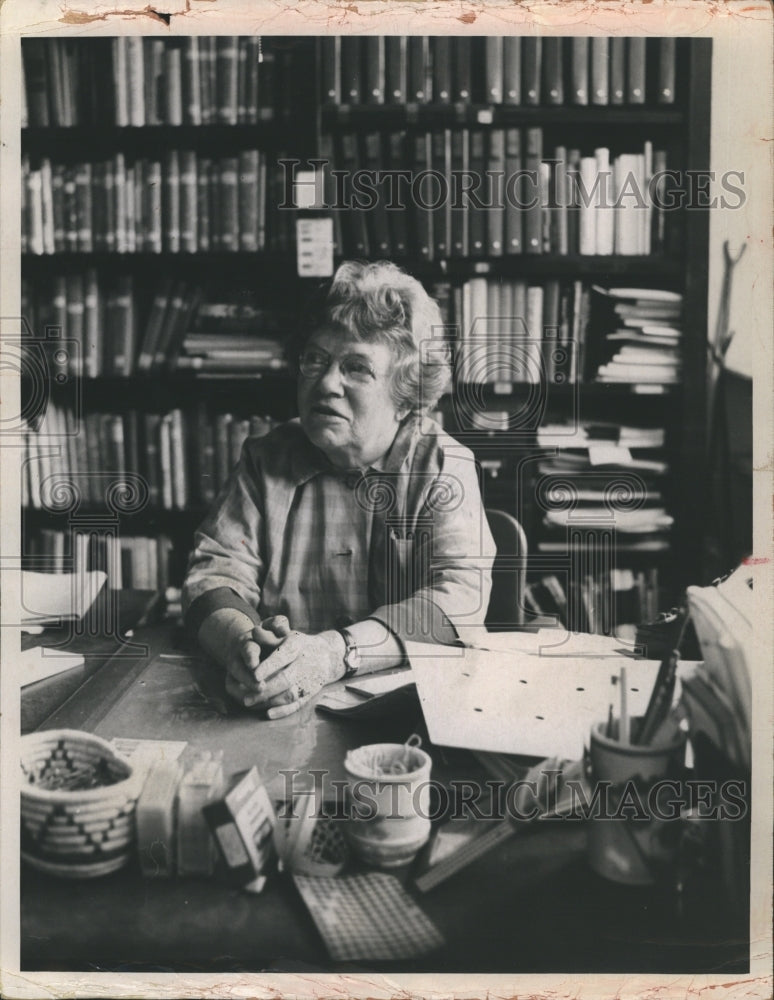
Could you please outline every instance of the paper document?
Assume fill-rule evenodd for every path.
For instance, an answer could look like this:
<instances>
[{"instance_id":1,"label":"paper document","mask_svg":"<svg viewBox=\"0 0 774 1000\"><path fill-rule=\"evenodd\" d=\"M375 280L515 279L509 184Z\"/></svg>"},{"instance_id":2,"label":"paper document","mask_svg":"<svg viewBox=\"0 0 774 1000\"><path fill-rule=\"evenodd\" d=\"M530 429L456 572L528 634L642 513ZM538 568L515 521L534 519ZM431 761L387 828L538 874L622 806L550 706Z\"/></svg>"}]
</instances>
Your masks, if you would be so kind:
<instances>
[{"instance_id":1,"label":"paper document","mask_svg":"<svg viewBox=\"0 0 774 1000\"><path fill-rule=\"evenodd\" d=\"M85 661L83 656L79 654L69 653L54 649L50 649L40 646L35 646L20 652L20 686L23 687L82 665Z\"/></svg>"},{"instance_id":2,"label":"paper document","mask_svg":"<svg viewBox=\"0 0 774 1000\"><path fill-rule=\"evenodd\" d=\"M485 751L546 757L555 756L578 760L589 741L591 726L607 719L610 702L618 715L619 689L611 680L619 677L621 665L627 665L629 714L633 717L645 714L660 663L615 656L543 656L515 651L467 649L461 658L457 650L442 646L422 647L423 656L408 652L430 738L434 744Z\"/></svg>"},{"instance_id":3,"label":"paper document","mask_svg":"<svg viewBox=\"0 0 774 1000\"><path fill-rule=\"evenodd\" d=\"M82 619L93 603L106 581L108 575L102 571L62 574L23 571L21 581L22 623L38 625L57 622L63 619Z\"/></svg>"}]
</instances>

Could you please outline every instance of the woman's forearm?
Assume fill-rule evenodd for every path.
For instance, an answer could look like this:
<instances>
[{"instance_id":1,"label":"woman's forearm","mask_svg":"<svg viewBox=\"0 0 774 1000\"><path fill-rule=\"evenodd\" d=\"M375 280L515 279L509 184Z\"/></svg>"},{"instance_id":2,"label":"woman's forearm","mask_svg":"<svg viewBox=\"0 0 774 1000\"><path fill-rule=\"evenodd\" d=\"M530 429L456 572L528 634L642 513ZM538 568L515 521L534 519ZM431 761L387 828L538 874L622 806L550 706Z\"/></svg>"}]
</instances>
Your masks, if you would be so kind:
<instances>
[{"instance_id":1,"label":"woman's forearm","mask_svg":"<svg viewBox=\"0 0 774 1000\"><path fill-rule=\"evenodd\" d=\"M213 612L204 619L197 633L197 641L207 654L221 666L226 669L237 640L253 630L254 624L252 620L240 610L232 608L220 608Z\"/></svg>"}]
</instances>

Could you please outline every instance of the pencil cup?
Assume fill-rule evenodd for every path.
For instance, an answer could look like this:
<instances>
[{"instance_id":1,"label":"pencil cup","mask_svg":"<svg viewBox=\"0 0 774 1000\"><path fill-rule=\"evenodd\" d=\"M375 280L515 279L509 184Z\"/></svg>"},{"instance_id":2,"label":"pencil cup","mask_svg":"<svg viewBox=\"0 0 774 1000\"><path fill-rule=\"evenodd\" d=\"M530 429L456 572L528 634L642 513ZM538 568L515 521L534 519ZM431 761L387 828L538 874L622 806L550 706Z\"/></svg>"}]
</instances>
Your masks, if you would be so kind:
<instances>
[{"instance_id":1,"label":"pencil cup","mask_svg":"<svg viewBox=\"0 0 774 1000\"><path fill-rule=\"evenodd\" d=\"M428 839L431 825L429 817L431 757L416 745L375 744L361 747L346 754L345 765L349 780L348 788L350 811L348 834L352 849L363 861L380 868L391 868L408 864Z\"/></svg>"},{"instance_id":2,"label":"pencil cup","mask_svg":"<svg viewBox=\"0 0 774 1000\"><path fill-rule=\"evenodd\" d=\"M599 723L592 728L590 745L591 771L592 807L588 824L588 859L591 866L599 875L618 882L636 885L651 884L675 862L680 832L680 786L685 750L686 734L680 731L671 741L655 745L640 745L620 742L617 738L618 725L614 721L611 735L606 735L608 723ZM636 736L642 719L631 719L632 733Z\"/></svg>"}]
</instances>

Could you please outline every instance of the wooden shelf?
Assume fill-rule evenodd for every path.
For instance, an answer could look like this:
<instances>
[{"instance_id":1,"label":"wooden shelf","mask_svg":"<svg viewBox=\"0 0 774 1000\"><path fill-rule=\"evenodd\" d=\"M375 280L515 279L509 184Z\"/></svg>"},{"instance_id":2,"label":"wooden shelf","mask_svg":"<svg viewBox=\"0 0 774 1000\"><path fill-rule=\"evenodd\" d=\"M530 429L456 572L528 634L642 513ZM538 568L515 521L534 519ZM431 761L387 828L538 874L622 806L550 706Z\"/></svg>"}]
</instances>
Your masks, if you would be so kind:
<instances>
[{"instance_id":1,"label":"wooden shelf","mask_svg":"<svg viewBox=\"0 0 774 1000\"><path fill-rule=\"evenodd\" d=\"M475 276L596 278L602 280L636 276L643 279L654 279L674 285L680 283L682 275L679 259L669 256L596 256L537 254L522 254L485 258L447 258L432 262L395 256L391 258L403 268L424 281L459 281ZM275 281L279 278L306 282L320 279L300 279L295 268L295 256L268 250L256 252L235 251L182 253L155 253L145 252L121 254L107 251L88 252L69 252L39 255L26 253L22 257L22 268L40 270L94 267L125 268L163 268L172 272L180 269L193 270L197 272L219 270L226 266L241 275L254 268L256 279Z\"/></svg>"},{"instance_id":2,"label":"wooden shelf","mask_svg":"<svg viewBox=\"0 0 774 1000\"><path fill-rule=\"evenodd\" d=\"M438 128L489 126L536 126L547 127L558 125L593 127L607 126L639 128L644 126L673 127L683 125L686 116L680 107L672 105L656 106L584 106L574 105L552 106L444 104L410 105L386 105L359 105L321 106L321 120L324 130L370 130L412 127L431 129Z\"/></svg>"}]
</instances>

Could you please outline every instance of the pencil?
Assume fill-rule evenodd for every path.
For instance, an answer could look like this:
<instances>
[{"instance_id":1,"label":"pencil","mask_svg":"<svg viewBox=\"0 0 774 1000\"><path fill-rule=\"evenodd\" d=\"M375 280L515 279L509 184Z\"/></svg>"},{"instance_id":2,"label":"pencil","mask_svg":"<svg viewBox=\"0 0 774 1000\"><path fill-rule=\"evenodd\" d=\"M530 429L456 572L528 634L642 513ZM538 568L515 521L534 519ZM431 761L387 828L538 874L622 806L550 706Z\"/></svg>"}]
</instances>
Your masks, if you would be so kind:
<instances>
[{"instance_id":1,"label":"pencil","mask_svg":"<svg viewBox=\"0 0 774 1000\"><path fill-rule=\"evenodd\" d=\"M627 702L627 676L626 667L622 666L620 672L620 711L619 734L619 742L628 744L630 741L630 732Z\"/></svg>"}]
</instances>

